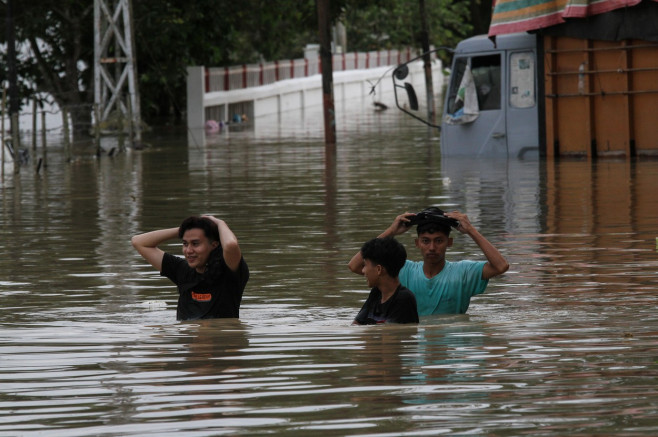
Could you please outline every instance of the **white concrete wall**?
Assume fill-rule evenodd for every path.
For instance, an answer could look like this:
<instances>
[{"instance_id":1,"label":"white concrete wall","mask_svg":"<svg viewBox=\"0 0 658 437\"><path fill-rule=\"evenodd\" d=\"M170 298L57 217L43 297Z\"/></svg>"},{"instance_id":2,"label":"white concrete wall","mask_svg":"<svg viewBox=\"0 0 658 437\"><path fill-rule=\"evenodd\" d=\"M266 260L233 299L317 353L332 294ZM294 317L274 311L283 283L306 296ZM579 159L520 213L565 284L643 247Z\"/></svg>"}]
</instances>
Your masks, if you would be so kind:
<instances>
[{"instance_id":1,"label":"white concrete wall","mask_svg":"<svg viewBox=\"0 0 658 437\"><path fill-rule=\"evenodd\" d=\"M193 67L187 67L187 82L186 86L187 90L187 117L188 127L192 127L196 128L203 127L205 123L205 88L204 67L195 66Z\"/></svg>"},{"instance_id":2,"label":"white concrete wall","mask_svg":"<svg viewBox=\"0 0 658 437\"><path fill-rule=\"evenodd\" d=\"M187 92L187 116L188 128L193 129L203 128L205 124L205 107L225 106L224 114L229 114L228 105L235 103L254 101L254 118L315 106L322 105L322 78L320 74L308 77L284 80L268 85L237 90L204 93L204 67L188 67ZM391 73L395 66L389 66L370 69L342 71L333 73L334 103L336 108L342 107L344 103L354 99L372 99L390 106L395 106L395 98ZM409 76L404 80L412 83L417 90L424 90L424 74L421 62L414 62L410 67ZM440 61L436 60L433 65L433 77L435 94L440 91L444 78ZM374 97L369 94L376 83Z\"/></svg>"}]
</instances>

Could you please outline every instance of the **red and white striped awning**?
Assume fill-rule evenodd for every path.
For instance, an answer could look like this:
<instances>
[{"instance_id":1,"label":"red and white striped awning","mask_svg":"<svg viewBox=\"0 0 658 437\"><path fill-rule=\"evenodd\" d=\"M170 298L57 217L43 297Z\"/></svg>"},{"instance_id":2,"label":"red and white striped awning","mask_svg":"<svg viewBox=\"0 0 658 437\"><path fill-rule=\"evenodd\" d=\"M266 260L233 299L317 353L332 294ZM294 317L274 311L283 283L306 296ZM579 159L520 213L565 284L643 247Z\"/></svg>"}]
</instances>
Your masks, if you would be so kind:
<instances>
[{"instance_id":1,"label":"red and white striped awning","mask_svg":"<svg viewBox=\"0 0 658 437\"><path fill-rule=\"evenodd\" d=\"M608 12L622 8L637 6L643 0L495 0L489 32L489 36L493 38L497 35L535 30L553 26L564 23L568 18L583 18Z\"/></svg>"}]
</instances>

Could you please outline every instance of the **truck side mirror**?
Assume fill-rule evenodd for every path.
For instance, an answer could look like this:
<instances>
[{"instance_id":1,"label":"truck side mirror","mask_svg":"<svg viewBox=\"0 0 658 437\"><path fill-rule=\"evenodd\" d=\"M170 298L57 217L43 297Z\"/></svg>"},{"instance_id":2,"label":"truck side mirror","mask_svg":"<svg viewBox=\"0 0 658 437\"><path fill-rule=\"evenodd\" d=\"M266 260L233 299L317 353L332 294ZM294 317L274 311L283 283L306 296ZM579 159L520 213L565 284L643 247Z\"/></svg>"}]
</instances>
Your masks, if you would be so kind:
<instances>
[{"instance_id":1,"label":"truck side mirror","mask_svg":"<svg viewBox=\"0 0 658 437\"><path fill-rule=\"evenodd\" d=\"M409 104L410 109L416 111L420 108L419 107L417 96L413 87L410 83L406 82L405 81L404 86L404 87L407 93Z\"/></svg>"},{"instance_id":2,"label":"truck side mirror","mask_svg":"<svg viewBox=\"0 0 658 437\"><path fill-rule=\"evenodd\" d=\"M419 109L417 96L413 87L410 83L406 82L404 84L404 88L407 94L410 110L417 110ZM405 79L409 74L409 70L408 65L405 63L397 66L393 72L394 80L394 87L401 87L395 83L395 79L401 81Z\"/></svg>"},{"instance_id":3,"label":"truck side mirror","mask_svg":"<svg viewBox=\"0 0 658 437\"><path fill-rule=\"evenodd\" d=\"M418 112L410 112L413 111L419 111L419 100L410 78L409 82L405 81L409 76L411 72L409 66L410 64L414 68L413 62L419 61L429 54L442 50L447 50L453 53L452 49L445 47L441 47L420 55L404 63L399 65L393 70L392 75L393 89L395 97L395 102L398 109L416 119L429 126L436 128L441 129L441 125L425 119L418 115ZM404 89L405 93L398 93L398 89ZM415 68L413 71L417 71ZM402 99L402 105L400 101Z\"/></svg>"},{"instance_id":4,"label":"truck side mirror","mask_svg":"<svg viewBox=\"0 0 658 437\"><path fill-rule=\"evenodd\" d=\"M394 70L393 74L396 79L401 81L405 79L408 75L409 71L407 64L405 63L406 64L401 64Z\"/></svg>"}]
</instances>

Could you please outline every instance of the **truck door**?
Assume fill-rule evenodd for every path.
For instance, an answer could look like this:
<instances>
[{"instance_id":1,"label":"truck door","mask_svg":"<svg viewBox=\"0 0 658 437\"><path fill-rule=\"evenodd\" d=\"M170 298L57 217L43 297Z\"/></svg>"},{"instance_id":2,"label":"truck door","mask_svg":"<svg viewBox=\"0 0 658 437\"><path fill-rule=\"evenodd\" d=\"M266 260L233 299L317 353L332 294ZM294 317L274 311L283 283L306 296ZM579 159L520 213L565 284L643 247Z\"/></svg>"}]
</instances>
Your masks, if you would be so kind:
<instances>
[{"instance_id":1,"label":"truck door","mask_svg":"<svg viewBox=\"0 0 658 437\"><path fill-rule=\"evenodd\" d=\"M536 91L536 56L534 50L524 50L522 51L511 51L508 56L509 78L507 116L507 143L509 157L519 157L538 156L539 149L538 114Z\"/></svg>"},{"instance_id":2,"label":"truck door","mask_svg":"<svg viewBox=\"0 0 658 437\"><path fill-rule=\"evenodd\" d=\"M502 88L507 82L500 79L504 76L502 58L505 52L499 52L479 55L455 57L444 110L444 122L442 123L441 146L442 153L448 155L466 155L470 156L489 155L507 156L506 116L502 102L503 92ZM462 123L458 121L446 122L446 116L458 113L462 103L460 93L460 87L465 74L468 74L469 66L476 92L479 114L475 120Z\"/></svg>"}]
</instances>

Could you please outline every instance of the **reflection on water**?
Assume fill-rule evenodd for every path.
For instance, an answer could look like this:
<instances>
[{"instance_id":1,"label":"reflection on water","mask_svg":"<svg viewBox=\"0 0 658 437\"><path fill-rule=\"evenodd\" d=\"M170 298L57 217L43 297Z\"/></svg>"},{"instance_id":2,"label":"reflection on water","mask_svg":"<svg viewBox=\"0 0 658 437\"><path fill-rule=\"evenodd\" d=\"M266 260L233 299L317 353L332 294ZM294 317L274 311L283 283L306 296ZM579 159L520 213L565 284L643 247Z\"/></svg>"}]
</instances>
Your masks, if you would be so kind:
<instances>
[{"instance_id":1,"label":"reflection on water","mask_svg":"<svg viewBox=\"0 0 658 437\"><path fill-rule=\"evenodd\" d=\"M259 435L263 434L322 435L652 435L658 432L656 381L658 342L656 238L658 234L658 162L586 161L537 162L497 160L440 159L436 134L390 111L341 119L336 149L326 149L319 135L285 124L272 127L273 137L244 129L189 143L187 132L159 131L152 136L150 149L97 159L82 157L67 165L57 147L49 152L49 168L37 176L30 171L6 176L0 187L0 294L3 304L0 310L0 435L86 436L91 435ZM345 264L362 243L382 231L399 212L420 210L430 204L463 210L508 259L512 267L504 277L492 280L486 294L473 298L468 315L426 317L418 326L353 327L349 324L369 292L363 278L350 274ZM226 219L238 236L251 271L239 320L175 321L176 289L133 252L128 239L135 233L178 224L187 214L212 213ZM456 234L450 258L482 258L477 247L468 239ZM418 258L411 233L400 236L411 257ZM167 249L180 250L174 241Z\"/></svg>"}]
</instances>

